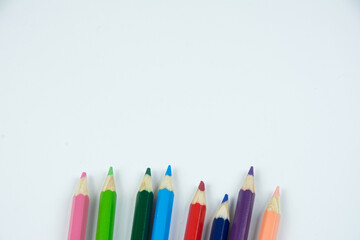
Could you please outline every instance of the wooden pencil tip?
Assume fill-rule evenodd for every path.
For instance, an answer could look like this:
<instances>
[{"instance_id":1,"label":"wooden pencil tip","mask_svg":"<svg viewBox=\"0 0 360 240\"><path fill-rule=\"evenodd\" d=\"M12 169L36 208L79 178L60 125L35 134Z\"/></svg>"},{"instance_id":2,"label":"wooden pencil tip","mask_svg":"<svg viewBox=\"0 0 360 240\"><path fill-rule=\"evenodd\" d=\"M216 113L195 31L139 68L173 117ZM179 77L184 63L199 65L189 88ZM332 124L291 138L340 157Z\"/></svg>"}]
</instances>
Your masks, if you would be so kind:
<instances>
[{"instance_id":1,"label":"wooden pencil tip","mask_svg":"<svg viewBox=\"0 0 360 240\"><path fill-rule=\"evenodd\" d=\"M83 178L87 176L86 173L87 172L82 172L81 178Z\"/></svg>"},{"instance_id":2,"label":"wooden pencil tip","mask_svg":"<svg viewBox=\"0 0 360 240\"><path fill-rule=\"evenodd\" d=\"M149 175L150 177L151 175L151 169L149 168L148 167L145 174Z\"/></svg>"},{"instance_id":3,"label":"wooden pencil tip","mask_svg":"<svg viewBox=\"0 0 360 240\"><path fill-rule=\"evenodd\" d=\"M166 172L165 175L170 176L172 176L171 166L169 164Z\"/></svg>"},{"instance_id":4,"label":"wooden pencil tip","mask_svg":"<svg viewBox=\"0 0 360 240\"><path fill-rule=\"evenodd\" d=\"M280 192L279 187L278 185L273 195L274 196L280 197L278 196L280 196Z\"/></svg>"},{"instance_id":5,"label":"wooden pencil tip","mask_svg":"<svg viewBox=\"0 0 360 240\"><path fill-rule=\"evenodd\" d=\"M113 175L113 169L112 165L109 169L108 174L109 175Z\"/></svg>"},{"instance_id":6,"label":"wooden pencil tip","mask_svg":"<svg viewBox=\"0 0 360 240\"><path fill-rule=\"evenodd\" d=\"M252 165L248 173L248 175L250 175L254 176L254 172L253 167Z\"/></svg>"},{"instance_id":7,"label":"wooden pencil tip","mask_svg":"<svg viewBox=\"0 0 360 240\"><path fill-rule=\"evenodd\" d=\"M198 188L200 191L204 191L205 189L205 185L203 181L201 181L198 187Z\"/></svg>"}]
</instances>

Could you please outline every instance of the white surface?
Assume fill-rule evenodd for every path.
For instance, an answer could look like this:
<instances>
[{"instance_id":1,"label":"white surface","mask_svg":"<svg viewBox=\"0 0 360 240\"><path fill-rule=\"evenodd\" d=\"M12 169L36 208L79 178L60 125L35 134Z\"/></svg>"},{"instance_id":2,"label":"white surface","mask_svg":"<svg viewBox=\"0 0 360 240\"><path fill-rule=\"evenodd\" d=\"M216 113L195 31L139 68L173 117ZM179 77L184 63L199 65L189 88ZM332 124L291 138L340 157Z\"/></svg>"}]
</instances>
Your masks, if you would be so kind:
<instances>
[{"instance_id":1,"label":"white surface","mask_svg":"<svg viewBox=\"0 0 360 240\"><path fill-rule=\"evenodd\" d=\"M206 181L208 206L204 240L208 238L211 220L224 194L229 193L233 210L239 189L250 165L254 165L257 193L249 239L256 239L262 212L277 184L281 186L282 218L278 240L360 239L359 216L360 100L360 5L358 1L313 0L293 1L173 1L4 1L0 2L0 208L0 239L66 239L72 195L82 170L88 171L91 199L87 239L94 239L99 192L109 166L113 164L119 193L114 239L129 239L136 192L146 167L152 167L155 189L159 186L167 165L172 163L176 195L170 239L182 239L190 201L200 180Z\"/></svg>"}]
</instances>

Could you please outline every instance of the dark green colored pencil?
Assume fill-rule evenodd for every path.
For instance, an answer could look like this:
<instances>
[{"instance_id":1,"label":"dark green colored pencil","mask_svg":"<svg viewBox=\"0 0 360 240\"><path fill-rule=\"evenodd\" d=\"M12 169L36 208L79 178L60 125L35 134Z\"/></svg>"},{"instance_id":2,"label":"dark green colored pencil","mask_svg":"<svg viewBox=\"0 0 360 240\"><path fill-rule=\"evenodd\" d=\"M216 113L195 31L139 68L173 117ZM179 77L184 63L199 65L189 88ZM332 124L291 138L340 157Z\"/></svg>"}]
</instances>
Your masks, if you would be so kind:
<instances>
[{"instance_id":1,"label":"dark green colored pencil","mask_svg":"<svg viewBox=\"0 0 360 240\"><path fill-rule=\"evenodd\" d=\"M152 208L153 200L153 190L152 183L151 172L150 168L147 168L146 172L138 192L137 194L135 208L133 224L131 238L131 240L147 240L149 237L149 228L151 217Z\"/></svg>"}]
</instances>

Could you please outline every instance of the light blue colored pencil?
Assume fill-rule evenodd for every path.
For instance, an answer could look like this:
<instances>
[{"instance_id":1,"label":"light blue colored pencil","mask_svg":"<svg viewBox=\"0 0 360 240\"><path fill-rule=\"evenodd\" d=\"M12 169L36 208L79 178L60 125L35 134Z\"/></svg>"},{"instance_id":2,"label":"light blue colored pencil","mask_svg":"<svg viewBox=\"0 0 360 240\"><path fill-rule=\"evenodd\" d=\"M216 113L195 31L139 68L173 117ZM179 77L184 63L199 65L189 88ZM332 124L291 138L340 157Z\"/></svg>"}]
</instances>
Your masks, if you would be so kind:
<instances>
[{"instance_id":1,"label":"light blue colored pencil","mask_svg":"<svg viewBox=\"0 0 360 240\"><path fill-rule=\"evenodd\" d=\"M174 194L172 180L171 166L169 165L165 174L165 176L160 186L158 193L155 213L152 234L152 240L168 240L171 221L172 211L173 206Z\"/></svg>"}]
</instances>

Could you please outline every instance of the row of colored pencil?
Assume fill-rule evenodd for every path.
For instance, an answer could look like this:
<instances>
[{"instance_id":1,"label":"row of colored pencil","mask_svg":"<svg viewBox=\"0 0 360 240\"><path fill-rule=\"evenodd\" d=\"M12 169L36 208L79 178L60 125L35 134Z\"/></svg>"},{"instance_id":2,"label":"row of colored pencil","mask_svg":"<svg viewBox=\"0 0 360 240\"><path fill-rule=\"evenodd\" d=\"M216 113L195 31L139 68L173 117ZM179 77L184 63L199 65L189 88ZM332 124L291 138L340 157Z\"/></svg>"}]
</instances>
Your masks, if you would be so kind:
<instances>
[{"instance_id":1,"label":"row of colored pencil","mask_svg":"<svg viewBox=\"0 0 360 240\"><path fill-rule=\"evenodd\" d=\"M169 236L174 196L171 167L169 166L161 183L158 192L151 237L150 236L150 229L151 215L154 195L150 168L147 169L144 177L137 194L131 236L131 240L167 240ZM232 227L230 234L230 240L247 240L249 231L255 196L254 179L254 172L252 166L239 192ZM96 240L113 240L113 235L114 223L117 193L116 192L112 166L110 168L100 194L98 217L96 233ZM81 177L73 198L71 216L68 236L68 240L85 240L89 204L89 200L86 173L82 173ZM184 238L184 240L201 240L206 210L205 184L201 181L190 205ZM269 204L263 215L258 240L276 240L280 218L279 187L277 187ZM229 228L230 224L228 195L226 193L217 212L211 226L210 240L224 240L228 239Z\"/></svg>"}]
</instances>

